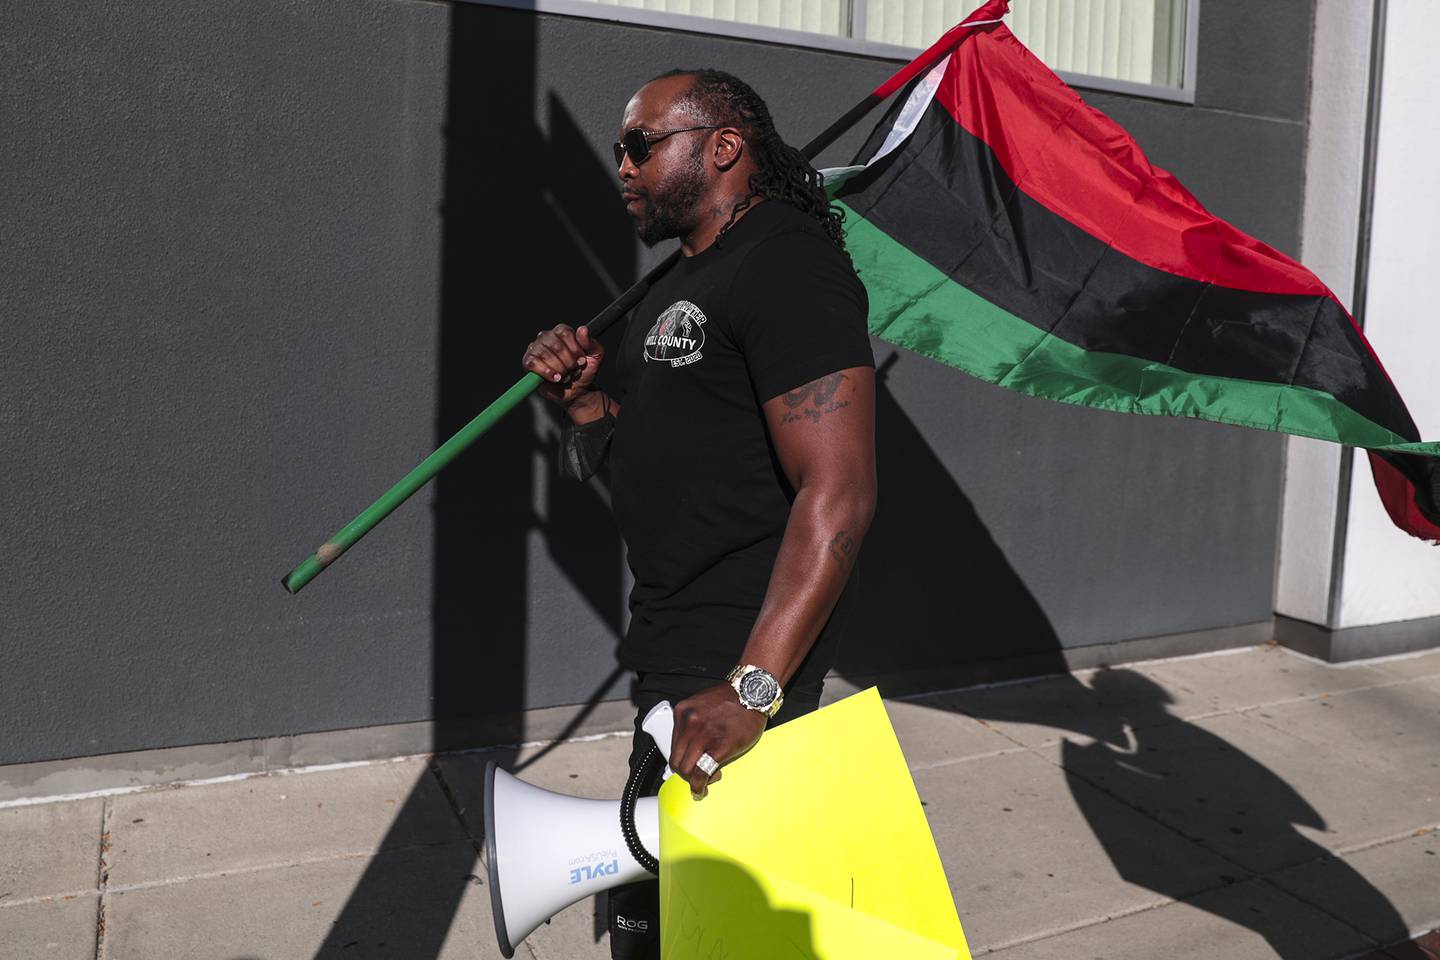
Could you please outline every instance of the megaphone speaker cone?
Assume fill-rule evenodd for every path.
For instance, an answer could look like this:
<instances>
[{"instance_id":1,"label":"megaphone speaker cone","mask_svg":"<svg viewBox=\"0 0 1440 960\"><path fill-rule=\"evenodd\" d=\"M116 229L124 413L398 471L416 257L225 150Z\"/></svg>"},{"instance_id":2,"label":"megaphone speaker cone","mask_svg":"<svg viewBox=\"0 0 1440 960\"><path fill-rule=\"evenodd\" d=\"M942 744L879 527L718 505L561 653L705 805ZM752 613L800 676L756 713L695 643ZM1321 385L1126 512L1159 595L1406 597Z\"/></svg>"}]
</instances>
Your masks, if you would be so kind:
<instances>
[{"instance_id":1,"label":"megaphone speaker cone","mask_svg":"<svg viewBox=\"0 0 1440 960\"><path fill-rule=\"evenodd\" d=\"M630 854L621 829L618 801L574 798L528 784L491 763L487 764L485 782L485 834L483 852L486 862L497 941L504 957L512 957L516 946L538 926L569 905L617 885L654 877ZM659 837L658 801L654 796L637 799L634 820L639 839L647 850L658 850Z\"/></svg>"},{"instance_id":2,"label":"megaphone speaker cone","mask_svg":"<svg viewBox=\"0 0 1440 960\"><path fill-rule=\"evenodd\" d=\"M499 948L503 956L508 960L514 956L514 947L509 939L504 922L504 910L498 868L498 862L494 849L494 839L496 835L494 793L497 764L490 760L486 767L484 781L484 831L482 858L486 865L493 919Z\"/></svg>"}]
</instances>

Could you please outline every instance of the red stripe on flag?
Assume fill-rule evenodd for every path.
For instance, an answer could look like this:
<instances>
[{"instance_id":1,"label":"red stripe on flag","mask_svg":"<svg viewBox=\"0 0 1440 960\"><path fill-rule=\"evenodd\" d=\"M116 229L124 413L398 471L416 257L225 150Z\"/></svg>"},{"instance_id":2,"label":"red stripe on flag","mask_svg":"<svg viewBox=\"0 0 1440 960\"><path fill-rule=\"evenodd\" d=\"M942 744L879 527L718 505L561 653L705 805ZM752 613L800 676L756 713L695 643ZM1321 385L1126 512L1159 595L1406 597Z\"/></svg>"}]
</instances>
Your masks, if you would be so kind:
<instances>
[{"instance_id":1,"label":"red stripe on flag","mask_svg":"<svg viewBox=\"0 0 1440 960\"><path fill-rule=\"evenodd\" d=\"M1120 125L1086 103L1014 37L1007 26L998 25L963 46L953 55L934 99L969 132L989 145L1013 182L1037 202L1139 262L1187 278L1252 292L1330 297L1337 302L1387 380L1394 381L1345 306L1313 273L1296 261L1211 214L1172 174L1151 164L1139 146Z\"/></svg>"},{"instance_id":2,"label":"red stripe on flag","mask_svg":"<svg viewBox=\"0 0 1440 960\"><path fill-rule=\"evenodd\" d=\"M1414 486L1407 477L1377 453L1367 450L1375 484L1383 506L1395 525L1408 534L1435 543L1440 543L1440 527L1428 520L1416 505Z\"/></svg>"},{"instance_id":3,"label":"red stripe on flag","mask_svg":"<svg viewBox=\"0 0 1440 960\"><path fill-rule=\"evenodd\" d=\"M1171 174L1150 164L1140 147L1119 125L1085 103L1001 25L965 43L953 56L935 98L965 129L989 145L1012 180L1031 198L1135 260L1177 275L1233 288L1266 293L1332 296L1328 288L1300 264L1209 213Z\"/></svg>"},{"instance_id":4,"label":"red stripe on flag","mask_svg":"<svg viewBox=\"0 0 1440 960\"><path fill-rule=\"evenodd\" d=\"M998 20L1008 12L1009 0L989 0L944 34L939 40L873 91L872 96L884 99L906 84L920 73L930 68L939 57L957 45L976 28L967 25L976 20Z\"/></svg>"}]
</instances>

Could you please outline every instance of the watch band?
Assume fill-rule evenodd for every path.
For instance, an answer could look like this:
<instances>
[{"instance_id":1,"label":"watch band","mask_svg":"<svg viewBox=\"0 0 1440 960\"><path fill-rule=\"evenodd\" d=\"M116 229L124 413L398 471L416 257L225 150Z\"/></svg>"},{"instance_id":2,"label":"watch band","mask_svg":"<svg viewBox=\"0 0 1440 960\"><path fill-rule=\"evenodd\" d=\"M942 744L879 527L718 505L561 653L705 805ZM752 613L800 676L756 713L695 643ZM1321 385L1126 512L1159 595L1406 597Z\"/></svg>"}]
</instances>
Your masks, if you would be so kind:
<instances>
[{"instance_id":1,"label":"watch band","mask_svg":"<svg viewBox=\"0 0 1440 960\"><path fill-rule=\"evenodd\" d=\"M725 679L736 691L739 701L745 708L761 712L772 720L783 704L783 692L777 678L767 670L750 664L740 664L733 668L727 675ZM756 686L763 690L773 691L773 698L766 701L754 695Z\"/></svg>"}]
</instances>

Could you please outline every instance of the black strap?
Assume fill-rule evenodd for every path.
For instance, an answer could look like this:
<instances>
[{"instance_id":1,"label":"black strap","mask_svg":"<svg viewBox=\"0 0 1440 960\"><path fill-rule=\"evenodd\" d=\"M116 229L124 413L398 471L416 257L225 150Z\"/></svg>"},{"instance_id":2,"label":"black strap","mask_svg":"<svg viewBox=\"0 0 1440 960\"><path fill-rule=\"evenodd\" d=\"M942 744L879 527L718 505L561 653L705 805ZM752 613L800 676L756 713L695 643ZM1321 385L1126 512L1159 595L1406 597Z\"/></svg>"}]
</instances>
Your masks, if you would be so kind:
<instances>
[{"instance_id":1,"label":"black strap","mask_svg":"<svg viewBox=\"0 0 1440 960\"><path fill-rule=\"evenodd\" d=\"M652 743L640 762L631 772L622 795L619 814L622 834L631 855L644 869L659 876L659 861L642 844L635 825L635 808L639 797L648 793L648 789L663 769L665 761L658 747Z\"/></svg>"}]
</instances>

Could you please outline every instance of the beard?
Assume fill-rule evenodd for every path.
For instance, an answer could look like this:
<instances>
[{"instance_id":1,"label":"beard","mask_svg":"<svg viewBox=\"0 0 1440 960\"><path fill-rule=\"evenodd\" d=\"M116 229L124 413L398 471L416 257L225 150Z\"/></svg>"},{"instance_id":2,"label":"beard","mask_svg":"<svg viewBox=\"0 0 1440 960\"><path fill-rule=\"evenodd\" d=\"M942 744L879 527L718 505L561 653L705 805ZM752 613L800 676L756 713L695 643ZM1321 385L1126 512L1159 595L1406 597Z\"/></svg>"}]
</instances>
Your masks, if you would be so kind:
<instances>
[{"instance_id":1,"label":"beard","mask_svg":"<svg viewBox=\"0 0 1440 960\"><path fill-rule=\"evenodd\" d=\"M648 248L664 240L681 236L693 226L695 218L695 207L705 189L703 153L703 141L699 141L683 164L677 166L673 172L647 192L636 220L637 236Z\"/></svg>"}]
</instances>

